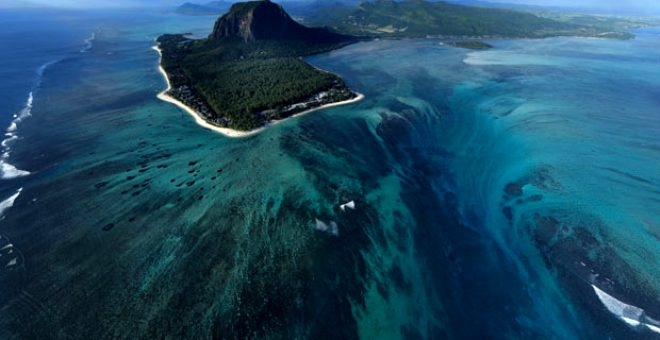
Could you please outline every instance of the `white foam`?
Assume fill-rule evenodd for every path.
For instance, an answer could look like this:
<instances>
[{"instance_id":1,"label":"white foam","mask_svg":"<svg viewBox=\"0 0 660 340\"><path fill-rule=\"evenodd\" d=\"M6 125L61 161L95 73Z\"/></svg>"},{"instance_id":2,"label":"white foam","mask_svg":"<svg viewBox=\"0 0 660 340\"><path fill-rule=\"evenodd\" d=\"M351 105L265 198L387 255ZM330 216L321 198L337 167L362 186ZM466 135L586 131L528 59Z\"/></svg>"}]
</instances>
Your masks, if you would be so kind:
<instances>
[{"instance_id":1,"label":"white foam","mask_svg":"<svg viewBox=\"0 0 660 340\"><path fill-rule=\"evenodd\" d=\"M33 102L34 98L33 93L34 92L30 91L25 107L21 112L23 116L28 116L31 114L31 110L33 106ZM40 71L39 73L40 77L43 73L43 71ZM21 114L19 114L19 118L21 118Z\"/></svg>"},{"instance_id":2,"label":"white foam","mask_svg":"<svg viewBox=\"0 0 660 340\"><path fill-rule=\"evenodd\" d=\"M28 95L28 97L24 106L19 113L13 115L14 119L6 130L5 134L6 138L0 142L0 146L2 146L2 154L0 157L0 179L11 179L28 175L31 173L27 171L18 169L12 164L8 163L8 159L10 155L11 147L12 143L19 138L17 134L18 124L22 122L25 118L30 117L33 106L34 96L32 90ZM50 62L41 66L38 71L39 77L43 74L45 68L54 62Z\"/></svg>"},{"instance_id":3,"label":"white foam","mask_svg":"<svg viewBox=\"0 0 660 340\"><path fill-rule=\"evenodd\" d=\"M25 176L30 175L30 172L28 171L18 169L13 165L8 163L4 160L0 160L0 179L6 179L4 180L12 179Z\"/></svg>"},{"instance_id":4,"label":"white foam","mask_svg":"<svg viewBox=\"0 0 660 340\"><path fill-rule=\"evenodd\" d=\"M80 50L81 53L85 53L91 50L93 46L93 41L95 40L96 36L96 32L93 32L88 38L84 39L85 46Z\"/></svg>"},{"instance_id":5,"label":"white foam","mask_svg":"<svg viewBox=\"0 0 660 340\"><path fill-rule=\"evenodd\" d=\"M650 318L645 315L644 310L636 306L630 305L618 300L600 289L594 285L592 286L598 298L610 312L629 325L635 327L642 325L646 327L653 332L660 333L660 327L653 324L658 322Z\"/></svg>"},{"instance_id":6,"label":"white foam","mask_svg":"<svg viewBox=\"0 0 660 340\"><path fill-rule=\"evenodd\" d=\"M37 87L39 86L41 82L41 78L43 75L46 69L53 64L54 64L62 60L63 59L57 59L48 62L40 66L37 72L38 78L35 87Z\"/></svg>"},{"instance_id":7,"label":"white foam","mask_svg":"<svg viewBox=\"0 0 660 340\"><path fill-rule=\"evenodd\" d=\"M11 179L28 175L31 173L27 171L18 169L13 165L8 162L10 156L11 146L12 142L19 138L17 132L19 124L26 118L31 116L32 112L34 97L34 93L40 86L44 72L51 65L61 60L62 59L56 59L48 62L40 66L37 70L37 78L34 85L33 90L29 92L28 97L24 106L19 112L14 114L13 117L14 118L7 128L5 134L6 138L0 142L0 146L2 147L0 159L0 179Z\"/></svg>"},{"instance_id":8,"label":"white foam","mask_svg":"<svg viewBox=\"0 0 660 340\"><path fill-rule=\"evenodd\" d=\"M11 143L13 141L19 138L15 135L12 135L1 142L0 145L4 148L9 148L9 146Z\"/></svg>"},{"instance_id":9,"label":"white foam","mask_svg":"<svg viewBox=\"0 0 660 340\"><path fill-rule=\"evenodd\" d=\"M13 244L10 243L4 246L5 247L0 248L0 251L13 247Z\"/></svg>"},{"instance_id":10,"label":"white foam","mask_svg":"<svg viewBox=\"0 0 660 340\"><path fill-rule=\"evenodd\" d=\"M626 304L620 301L608 294L603 291L594 285L592 285L595 292L601 301L610 312L616 315L621 318L626 318L634 317L634 320L638 320L643 312L641 308Z\"/></svg>"},{"instance_id":11,"label":"white foam","mask_svg":"<svg viewBox=\"0 0 660 340\"><path fill-rule=\"evenodd\" d=\"M340 205L340 209L343 211L345 211L345 208L355 209L355 203L354 201L350 201L350 202Z\"/></svg>"},{"instance_id":12,"label":"white foam","mask_svg":"<svg viewBox=\"0 0 660 340\"><path fill-rule=\"evenodd\" d=\"M19 188L13 195L1 202L0 203L0 216L2 216L7 209L11 208L14 204L15 201L19 196L22 191L23 188Z\"/></svg>"},{"instance_id":13,"label":"white foam","mask_svg":"<svg viewBox=\"0 0 660 340\"><path fill-rule=\"evenodd\" d=\"M10 261L9 261L5 267L6 268L8 268L17 264L18 260L18 258L15 258Z\"/></svg>"},{"instance_id":14,"label":"white foam","mask_svg":"<svg viewBox=\"0 0 660 340\"><path fill-rule=\"evenodd\" d=\"M339 231L338 226L336 222L332 221L328 224L318 219L315 219L316 223L316 224L315 228L320 231L330 234L334 236L338 236L339 235Z\"/></svg>"},{"instance_id":15,"label":"white foam","mask_svg":"<svg viewBox=\"0 0 660 340\"><path fill-rule=\"evenodd\" d=\"M626 317L621 317L622 320L628 324L634 327L635 327L641 324L641 322L637 320L628 318Z\"/></svg>"}]
</instances>

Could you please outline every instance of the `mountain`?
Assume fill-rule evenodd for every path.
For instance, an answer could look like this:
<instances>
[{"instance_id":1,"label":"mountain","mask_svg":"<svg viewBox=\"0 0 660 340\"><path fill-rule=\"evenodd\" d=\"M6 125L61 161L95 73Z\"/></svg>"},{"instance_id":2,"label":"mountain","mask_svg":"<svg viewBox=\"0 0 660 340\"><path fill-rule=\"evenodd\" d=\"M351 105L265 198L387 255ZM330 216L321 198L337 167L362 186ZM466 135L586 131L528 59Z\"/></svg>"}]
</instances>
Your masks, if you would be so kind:
<instances>
[{"instance_id":1,"label":"mountain","mask_svg":"<svg viewBox=\"0 0 660 340\"><path fill-rule=\"evenodd\" d=\"M244 41L267 40L295 40L319 43L337 42L346 40L347 36L334 33L324 28L313 28L307 27L293 20L281 6L268 0L235 3L227 13L218 19L209 38L213 40L232 38L239 38Z\"/></svg>"},{"instance_id":2,"label":"mountain","mask_svg":"<svg viewBox=\"0 0 660 340\"><path fill-rule=\"evenodd\" d=\"M262 127L272 121L286 118L303 111L357 97L338 76L318 69L306 63L301 57L336 49L356 41L355 37L334 33L327 29L306 27L296 22L277 4L265 0L232 4L229 11L218 19L211 34L205 39L192 39L180 34L160 36L157 40L162 54L161 65L167 74L171 88L167 90L167 94L197 112L199 116L211 124L236 130L247 131Z\"/></svg>"},{"instance_id":3,"label":"mountain","mask_svg":"<svg viewBox=\"0 0 660 340\"><path fill-rule=\"evenodd\" d=\"M320 14L307 18L307 22L332 27L337 31L349 34L366 36L415 37L437 36L454 37L489 37L534 38L568 35L575 36L600 36L609 31L587 26L540 17L531 13L507 9L466 6L441 1L433 2L422 0L375 0L370 2L364 2L357 6L338 5L325 10ZM611 37L630 38L630 33L616 32Z\"/></svg>"},{"instance_id":4,"label":"mountain","mask_svg":"<svg viewBox=\"0 0 660 340\"><path fill-rule=\"evenodd\" d=\"M186 15L218 15L228 10L231 6L233 2L223 1L213 1L203 4L199 4L188 2L185 3L176 8L175 12L179 14Z\"/></svg>"}]
</instances>

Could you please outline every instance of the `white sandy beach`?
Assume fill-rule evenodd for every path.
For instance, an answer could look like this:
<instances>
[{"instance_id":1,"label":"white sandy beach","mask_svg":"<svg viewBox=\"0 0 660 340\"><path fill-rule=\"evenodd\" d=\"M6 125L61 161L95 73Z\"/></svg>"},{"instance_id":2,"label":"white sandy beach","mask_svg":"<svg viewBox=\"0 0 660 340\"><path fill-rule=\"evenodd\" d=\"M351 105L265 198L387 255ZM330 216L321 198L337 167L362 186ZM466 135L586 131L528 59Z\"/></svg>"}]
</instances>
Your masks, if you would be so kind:
<instances>
[{"instance_id":1,"label":"white sandy beach","mask_svg":"<svg viewBox=\"0 0 660 340\"><path fill-rule=\"evenodd\" d=\"M242 131L226 128L216 126L208 122L197 112L183 103L172 97L167 94L171 87L169 79L161 64L162 58L162 52L157 45L152 47L159 55L159 62L158 67L160 72L167 82L167 88L157 95L158 98L166 102L172 103L191 115L197 124L203 127L221 134L228 137L236 138L249 136L263 131L266 127L263 127L248 131ZM304 111L295 114L282 120L275 120L270 122L269 125L273 125L288 119L301 116L308 113L322 109L355 103L363 99L365 95L358 93L356 97L345 101L337 102L324 105Z\"/></svg>"}]
</instances>

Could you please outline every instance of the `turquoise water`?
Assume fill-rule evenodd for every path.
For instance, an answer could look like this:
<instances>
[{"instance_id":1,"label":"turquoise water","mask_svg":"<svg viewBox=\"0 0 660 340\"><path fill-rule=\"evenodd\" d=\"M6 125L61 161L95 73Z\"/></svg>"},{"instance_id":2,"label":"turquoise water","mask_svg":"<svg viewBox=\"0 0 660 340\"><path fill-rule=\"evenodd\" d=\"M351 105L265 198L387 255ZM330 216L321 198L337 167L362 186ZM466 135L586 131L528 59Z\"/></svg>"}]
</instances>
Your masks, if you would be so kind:
<instances>
[{"instance_id":1,"label":"turquoise water","mask_svg":"<svg viewBox=\"0 0 660 340\"><path fill-rule=\"evenodd\" d=\"M2 109L8 127L33 91L31 115L18 123L6 163L30 174L0 181L3 219L0 223L0 338L8 338L334 338L654 338L650 325L660 318L658 249L660 245L659 137L660 30L644 30L632 42L570 38L491 41L496 49L477 52L443 46L439 40L365 42L309 59L312 64L336 72L367 99L356 104L316 112L273 126L259 135L233 140L198 127L187 114L155 97L166 85L157 69L158 55L150 49L156 36L166 32L191 32L201 36L212 27L213 17L188 18L165 14L91 13L81 20L63 45L60 60L35 73L47 60L26 61L23 93ZM620 302L643 309L643 315L628 315L640 323L633 328L604 305L593 286ZM337 227L337 234L317 229L317 220ZM340 210L339 205L354 200L356 209Z\"/></svg>"}]
</instances>

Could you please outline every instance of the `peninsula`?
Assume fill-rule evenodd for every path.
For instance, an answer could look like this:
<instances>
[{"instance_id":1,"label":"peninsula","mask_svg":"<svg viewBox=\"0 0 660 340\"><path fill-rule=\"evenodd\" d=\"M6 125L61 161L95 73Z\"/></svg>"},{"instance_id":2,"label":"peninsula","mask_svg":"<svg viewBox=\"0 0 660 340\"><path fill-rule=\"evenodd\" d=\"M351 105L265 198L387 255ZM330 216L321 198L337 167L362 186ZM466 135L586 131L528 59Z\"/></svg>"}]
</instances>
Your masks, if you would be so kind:
<instances>
[{"instance_id":1,"label":"peninsula","mask_svg":"<svg viewBox=\"0 0 660 340\"><path fill-rule=\"evenodd\" d=\"M241 136L259 131L267 125L292 116L329 106L353 102L362 98L359 94L352 92L338 76L311 66L302 60L304 56L331 51L356 41L354 37L336 33L324 28L308 28L294 21L279 5L268 0L237 3L216 21L213 31L206 39L190 39L183 35L165 34L157 39L157 49L161 55L160 66L168 81L168 88L158 97L181 107L194 116L199 124L230 136Z\"/></svg>"}]
</instances>

